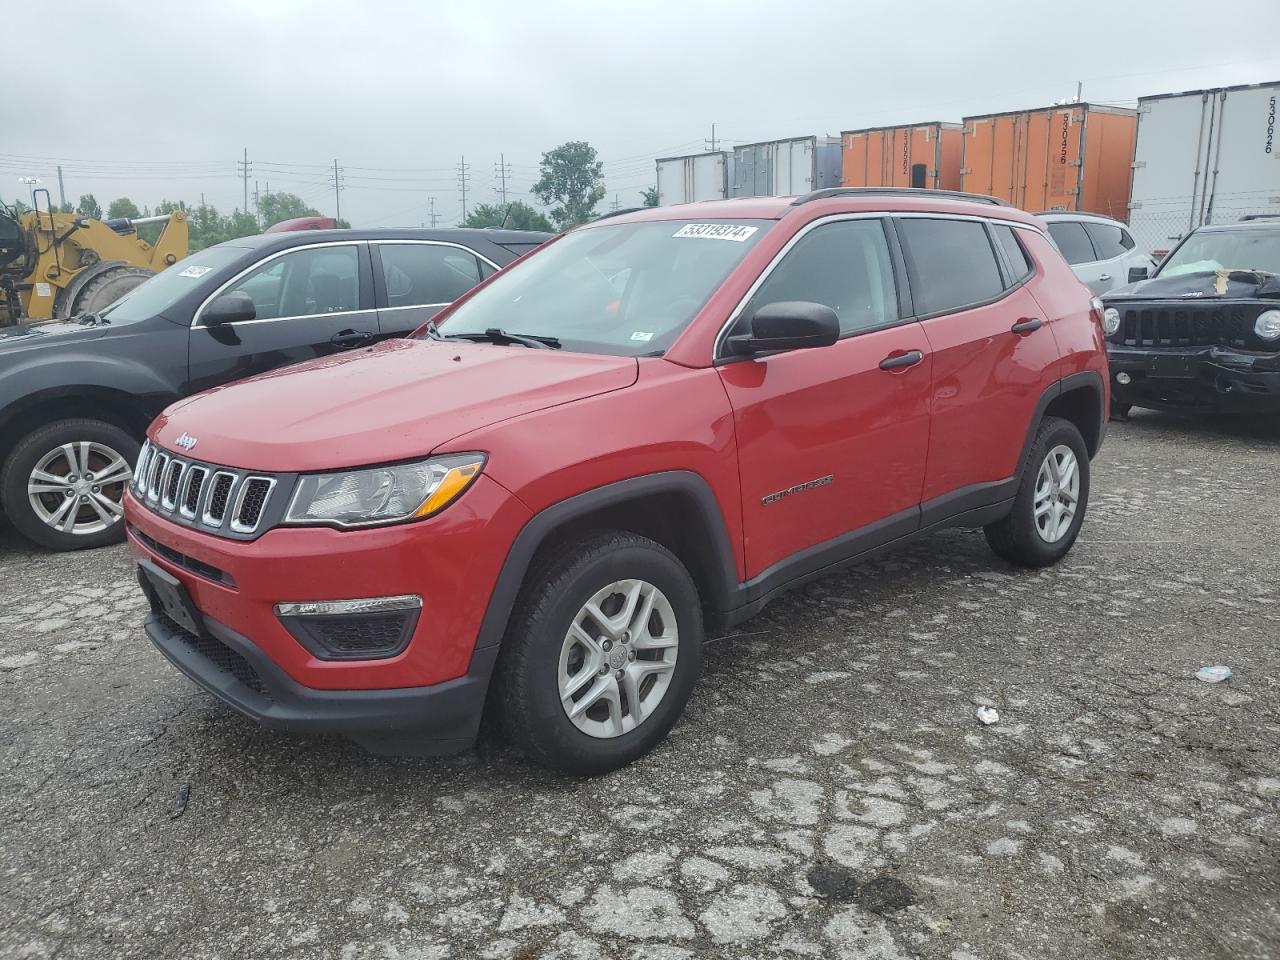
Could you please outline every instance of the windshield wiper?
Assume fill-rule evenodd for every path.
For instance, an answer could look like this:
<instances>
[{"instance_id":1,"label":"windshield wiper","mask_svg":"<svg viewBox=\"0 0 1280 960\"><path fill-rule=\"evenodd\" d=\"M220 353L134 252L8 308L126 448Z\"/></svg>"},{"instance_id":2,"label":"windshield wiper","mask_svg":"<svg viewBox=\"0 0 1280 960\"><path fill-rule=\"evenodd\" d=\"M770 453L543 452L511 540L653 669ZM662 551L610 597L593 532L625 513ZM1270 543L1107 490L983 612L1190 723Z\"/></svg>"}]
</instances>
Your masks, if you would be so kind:
<instances>
[{"instance_id":1,"label":"windshield wiper","mask_svg":"<svg viewBox=\"0 0 1280 960\"><path fill-rule=\"evenodd\" d=\"M446 333L442 334L433 325L428 331L428 335L438 336L442 339L459 339L480 342L489 342L501 345L517 344L536 349L559 349L562 345L558 338L547 336L508 333L498 328L489 328L482 332L474 332L450 334Z\"/></svg>"}]
</instances>

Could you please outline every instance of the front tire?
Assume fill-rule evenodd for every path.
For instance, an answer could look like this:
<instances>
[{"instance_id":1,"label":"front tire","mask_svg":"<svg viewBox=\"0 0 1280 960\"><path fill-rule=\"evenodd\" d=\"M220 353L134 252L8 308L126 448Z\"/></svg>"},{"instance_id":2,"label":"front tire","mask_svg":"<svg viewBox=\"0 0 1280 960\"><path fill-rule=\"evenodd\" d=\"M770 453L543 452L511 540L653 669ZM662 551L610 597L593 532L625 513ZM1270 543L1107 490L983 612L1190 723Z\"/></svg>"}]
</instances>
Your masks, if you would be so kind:
<instances>
[{"instance_id":1,"label":"front tire","mask_svg":"<svg viewBox=\"0 0 1280 960\"><path fill-rule=\"evenodd\" d=\"M1064 419L1048 417L1041 424L1029 453L1010 515L984 528L987 541L996 554L1010 563L1035 568L1052 565L1064 557L1076 540L1087 510L1090 479L1090 462L1084 439L1074 424Z\"/></svg>"},{"instance_id":2,"label":"front tire","mask_svg":"<svg viewBox=\"0 0 1280 960\"><path fill-rule=\"evenodd\" d=\"M657 542L626 532L607 532L584 538L548 555L530 575L507 632L498 666L494 703L506 737L539 763L573 775L596 775L620 768L651 751L667 734L683 712L701 668L703 629L700 600L694 581L678 558Z\"/></svg>"},{"instance_id":3,"label":"front tire","mask_svg":"<svg viewBox=\"0 0 1280 960\"><path fill-rule=\"evenodd\" d=\"M0 502L14 527L29 540L53 550L64 551L98 547L124 540L123 496L141 445L122 428L102 421L78 418L56 421L30 433L15 446L0 471Z\"/></svg>"}]
</instances>

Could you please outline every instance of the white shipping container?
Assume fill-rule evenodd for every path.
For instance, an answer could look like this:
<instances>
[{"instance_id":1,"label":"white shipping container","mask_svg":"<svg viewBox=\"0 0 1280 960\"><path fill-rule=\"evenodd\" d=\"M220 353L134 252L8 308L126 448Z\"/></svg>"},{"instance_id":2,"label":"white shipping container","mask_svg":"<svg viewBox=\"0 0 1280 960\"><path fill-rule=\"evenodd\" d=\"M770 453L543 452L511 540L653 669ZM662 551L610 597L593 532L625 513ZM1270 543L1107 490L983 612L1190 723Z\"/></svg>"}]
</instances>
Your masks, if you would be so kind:
<instances>
[{"instance_id":1,"label":"white shipping container","mask_svg":"<svg viewBox=\"0 0 1280 960\"><path fill-rule=\"evenodd\" d=\"M813 190L841 186L841 138L813 136L737 146L734 150L730 196L779 196L802 195Z\"/></svg>"},{"instance_id":2,"label":"white shipping container","mask_svg":"<svg viewBox=\"0 0 1280 960\"><path fill-rule=\"evenodd\" d=\"M732 165L732 156L725 151L719 151L679 157L657 159L656 164L657 189L660 206L721 199L726 199Z\"/></svg>"},{"instance_id":3,"label":"white shipping container","mask_svg":"<svg viewBox=\"0 0 1280 960\"><path fill-rule=\"evenodd\" d=\"M1277 104L1280 99L1280 81L1269 83L1140 98L1130 204L1130 227L1139 248L1145 252L1169 250L1184 234L1202 224L1234 222L1249 214L1280 214L1280 133L1277 129Z\"/></svg>"}]
</instances>

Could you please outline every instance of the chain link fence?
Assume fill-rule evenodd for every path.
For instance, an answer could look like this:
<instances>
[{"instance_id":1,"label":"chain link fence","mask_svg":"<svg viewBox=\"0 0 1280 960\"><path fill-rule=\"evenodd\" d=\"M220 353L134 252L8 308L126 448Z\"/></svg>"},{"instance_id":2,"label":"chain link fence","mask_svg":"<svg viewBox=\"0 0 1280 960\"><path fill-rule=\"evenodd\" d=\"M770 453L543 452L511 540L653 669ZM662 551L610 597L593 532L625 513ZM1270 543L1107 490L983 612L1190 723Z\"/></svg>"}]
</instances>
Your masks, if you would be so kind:
<instances>
[{"instance_id":1,"label":"chain link fence","mask_svg":"<svg viewBox=\"0 0 1280 960\"><path fill-rule=\"evenodd\" d=\"M1197 198L1194 203L1189 196L1149 199L1145 199L1131 206L1128 223L1138 249L1148 252L1171 250L1181 238L1198 226L1206 224L1225 224L1239 222L1247 215L1268 214L1280 215L1280 185L1277 185L1276 195L1271 195L1261 191L1242 193L1218 193L1209 198Z\"/></svg>"}]
</instances>

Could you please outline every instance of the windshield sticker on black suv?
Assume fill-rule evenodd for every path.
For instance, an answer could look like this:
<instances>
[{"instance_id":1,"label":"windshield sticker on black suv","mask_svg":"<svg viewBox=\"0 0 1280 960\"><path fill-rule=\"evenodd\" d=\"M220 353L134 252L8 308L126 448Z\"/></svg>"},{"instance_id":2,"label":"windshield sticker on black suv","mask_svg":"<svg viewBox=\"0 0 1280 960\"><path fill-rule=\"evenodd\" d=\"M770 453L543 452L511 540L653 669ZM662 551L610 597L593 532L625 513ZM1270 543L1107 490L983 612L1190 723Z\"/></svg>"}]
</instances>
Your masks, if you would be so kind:
<instances>
[{"instance_id":1,"label":"windshield sticker on black suv","mask_svg":"<svg viewBox=\"0 0 1280 960\"><path fill-rule=\"evenodd\" d=\"M737 242L744 242L757 231L759 227L729 224L705 223L691 223L685 225L672 236L678 238L697 238L727 240Z\"/></svg>"},{"instance_id":2,"label":"windshield sticker on black suv","mask_svg":"<svg viewBox=\"0 0 1280 960\"><path fill-rule=\"evenodd\" d=\"M211 271L211 267L196 265L190 265L180 272L178 276L194 278L199 278Z\"/></svg>"}]
</instances>

